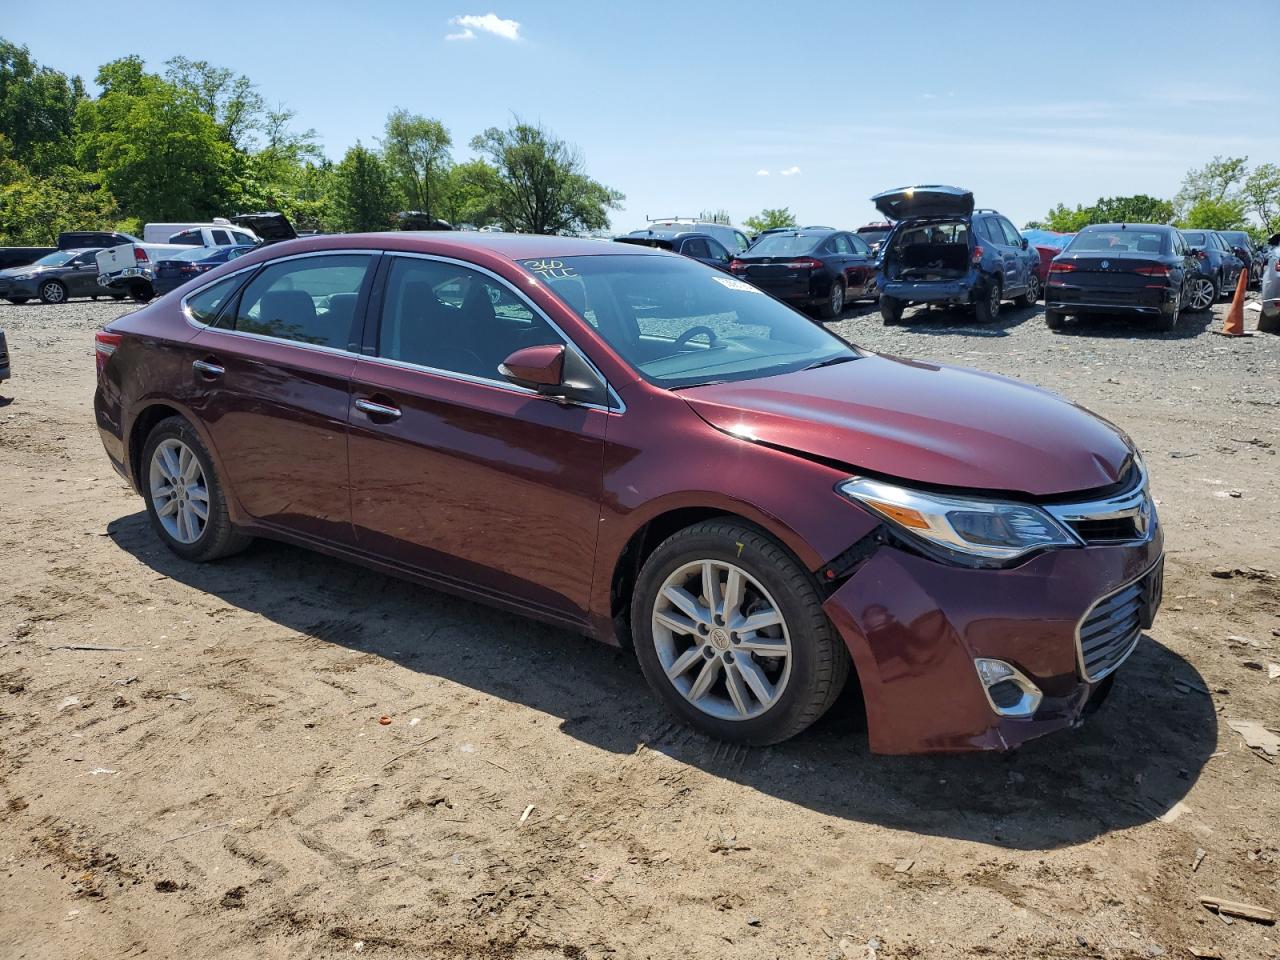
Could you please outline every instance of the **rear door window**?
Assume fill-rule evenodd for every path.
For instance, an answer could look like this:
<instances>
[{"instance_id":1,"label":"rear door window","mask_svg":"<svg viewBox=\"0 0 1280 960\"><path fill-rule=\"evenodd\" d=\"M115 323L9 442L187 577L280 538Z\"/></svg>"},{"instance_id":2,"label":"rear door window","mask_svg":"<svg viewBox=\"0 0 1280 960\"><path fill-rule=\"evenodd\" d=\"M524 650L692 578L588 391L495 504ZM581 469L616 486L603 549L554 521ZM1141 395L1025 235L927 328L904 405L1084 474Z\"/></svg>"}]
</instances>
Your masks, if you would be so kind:
<instances>
[{"instance_id":1,"label":"rear door window","mask_svg":"<svg viewBox=\"0 0 1280 960\"><path fill-rule=\"evenodd\" d=\"M339 349L351 349L357 302L373 257L365 253L307 257L277 262L264 268L245 288L234 317L234 329L239 332Z\"/></svg>"},{"instance_id":2,"label":"rear door window","mask_svg":"<svg viewBox=\"0 0 1280 960\"><path fill-rule=\"evenodd\" d=\"M227 231L220 229L213 229L211 234L214 245L221 246L230 245L231 241Z\"/></svg>"},{"instance_id":3,"label":"rear door window","mask_svg":"<svg viewBox=\"0 0 1280 960\"><path fill-rule=\"evenodd\" d=\"M681 251L684 255L697 258L708 259L711 257L710 250L705 240L701 238L692 238L685 241L682 247Z\"/></svg>"}]
</instances>

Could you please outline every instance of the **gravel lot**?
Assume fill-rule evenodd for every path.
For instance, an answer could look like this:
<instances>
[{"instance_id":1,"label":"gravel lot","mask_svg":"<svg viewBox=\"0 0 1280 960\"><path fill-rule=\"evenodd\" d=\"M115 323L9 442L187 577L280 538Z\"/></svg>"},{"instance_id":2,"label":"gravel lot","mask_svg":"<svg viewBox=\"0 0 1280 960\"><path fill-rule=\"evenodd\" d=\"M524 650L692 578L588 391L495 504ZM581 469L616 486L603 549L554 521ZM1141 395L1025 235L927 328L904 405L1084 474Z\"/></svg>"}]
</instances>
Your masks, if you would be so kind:
<instances>
[{"instance_id":1,"label":"gravel lot","mask_svg":"<svg viewBox=\"0 0 1280 960\"><path fill-rule=\"evenodd\" d=\"M1048 333L1039 310L1010 311L986 328L957 313L918 313L899 329L858 307L832 328L874 350L991 369L1061 392L1123 426L1146 453L1169 544L1165 606L1103 707L1082 729L1039 741L1011 756L880 758L868 755L856 701L846 700L806 735L779 747L752 751L711 742L666 721L629 656L565 633L284 546L262 543L232 560L202 568L178 562L149 532L140 502L110 470L92 424L93 330L126 308L79 301L58 307L0 305L16 376L0 388L0 957L339 956L486 958L1126 958L1214 956L1237 960L1280 957L1277 928L1216 918L1197 903L1206 894L1280 909L1280 761L1250 750L1229 720L1279 720L1280 604L1279 495L1280 336L1221 339L1196 315L1168 335L1119 319Z\"/></svg>"}]
</instances>

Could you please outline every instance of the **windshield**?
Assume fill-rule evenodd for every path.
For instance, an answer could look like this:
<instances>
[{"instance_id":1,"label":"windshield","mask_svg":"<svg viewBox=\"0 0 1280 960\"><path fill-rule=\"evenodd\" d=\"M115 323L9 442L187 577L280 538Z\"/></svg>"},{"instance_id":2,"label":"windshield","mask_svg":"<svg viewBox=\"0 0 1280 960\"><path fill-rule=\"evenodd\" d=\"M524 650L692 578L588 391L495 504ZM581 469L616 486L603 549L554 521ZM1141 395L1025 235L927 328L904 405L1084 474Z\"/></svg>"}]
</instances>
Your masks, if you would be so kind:
<instances>
[{"instance_id":1,"label":"windshield","mask_svg":"<svg viewBox=\"0 0 1280 960\"><path fill-rule=\"evenodd\" d=\"M1243 248L1247 250L1252 246L1250 239L1247 234L1242 232L1231 231L1229 232L1222 232L1220 235L1227 240L1230 246Z\"/></svg>"},{"instance_id":2,"label":"windshield","mask_svg":"<svg viewBox=\"0 0 1280 960\"><path fill-rule=\"evenodd\" d=\"M822 362L859 357L853 349L809 319L746 283L695 261L678 257L635 255L604 255L521 261L521 265L559 297L561 301L600 333L615 351L649 381L668 388L750 379L799 370Z\"/></svg>"},{"instance_id":3,"label":"windshield","mask_svg":"<svg viewBox=\"0 0 1280 960\"><path fill-rule=\"evenodd\" d=\"M1209 243L1205 232L1189 232L1183 231L1184 238L1190 245L1195 246L1204 247Z\"/></svg>"},{"instance_id":4,"label":"windshield","mask_svg":"<svg viewBox=\"0 0 1280 960\"><path fill-rule=\"evenodd\" d=\"M810 235L786 233L762 235L750 249L750 256L761 256L784 257L810 253L823 238Z\"/></svg>"},{"instance_id":5,"label":"windshield","mask_svg":"<svg viewBox=\"0 0 1280 960\"><path fill-rule=\"evenodd\" d=\"M169 259L184 261L199 261L217 258L223 255L228 248L210 248L201 246L173 253Z\"/></svg>"},{"instance_id":6,"label":"windshield","mask_svg":"<svg viewBox=\"0 0 1280 960\"><path fill-rule=\"evenodd\" d=\"M1087 230L1078 234L1066 248L1066 252L1077 253L1093 251L1115 253L1136 253L1159 254L1166 252L1167 234L1162 231L1147 231L1135 229L1118 229ZM1190 235L1185 235L1188 241L1194 244Z\"/></svg>"},{"instance_id":7,"label":"windshield","mask_svg":"<svg viewBox=\"0 0 1280 960\"><path fill-rule=\"evenodd\" d=\"M890 231L887 229L880 229L870 230L860 229L856 234L868 243L875 243L884 240L888 235Z\"/></svg>"},{"instance_id":8,"label":"windshield","mask_svg":"<svg viewBox=\"0 0 1280 960\"><path fill-rule=\"evenodd\" d=\"M31 266L59 266L63 265L72 259L79 251L56 251L45 256L35 261Z\"/></svg>"}]
</instances>

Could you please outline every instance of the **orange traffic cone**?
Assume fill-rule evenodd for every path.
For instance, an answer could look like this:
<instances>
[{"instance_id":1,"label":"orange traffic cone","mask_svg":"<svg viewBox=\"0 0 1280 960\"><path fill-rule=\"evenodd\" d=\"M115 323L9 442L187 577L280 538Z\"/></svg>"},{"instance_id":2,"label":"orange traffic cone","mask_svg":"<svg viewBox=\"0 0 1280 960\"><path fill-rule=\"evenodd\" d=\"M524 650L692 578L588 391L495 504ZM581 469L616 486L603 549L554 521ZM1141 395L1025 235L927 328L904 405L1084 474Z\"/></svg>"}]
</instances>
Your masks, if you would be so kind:
<instances>
[{"instance_id":1,"label":"orange traffic cone","mask_svg":"<svg viewBox=\"0 0 1280 960\"><path fill-rule=\"evenodd\" d=\"M1224 323L1223 329L1219 331L1222 335L1235 337L1245 336L1243 318L1243 307L1245 299L1248 280L1248 269L1246 268L1240 271L1238 284Z\"/></svg>"}]
</instances>

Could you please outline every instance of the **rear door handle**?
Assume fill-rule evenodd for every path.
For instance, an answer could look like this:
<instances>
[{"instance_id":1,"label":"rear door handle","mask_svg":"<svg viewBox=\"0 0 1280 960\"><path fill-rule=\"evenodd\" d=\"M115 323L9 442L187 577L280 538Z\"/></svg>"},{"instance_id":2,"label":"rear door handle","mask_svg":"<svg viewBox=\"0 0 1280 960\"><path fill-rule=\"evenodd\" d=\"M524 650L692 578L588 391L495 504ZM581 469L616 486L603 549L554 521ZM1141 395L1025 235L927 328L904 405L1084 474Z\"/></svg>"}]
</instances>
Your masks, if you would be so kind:
<instances>
[{"instance_id":1,"label":"rear door handle","mask_svg":"<svg viewBox=\"0 0 1280 960\"><path fill-rule=\"evenodd\" d=\"M364 413L372 419L384 419L395 420L401 417L401 410L394 406L361 398L354 401L354 407Z\"/></svg>"},{"instance_id":2,"label":"rear door handle","mask_svg":"<svg viewBox=\"0 0 1280 960\"><path fill-rule=\"evenodd\" d=\"M195 371L208 378L215 378L220 377L225 374L225 368L215 363L204 360L195 360L192 365Z\"/></svg>"}]
</instances>

